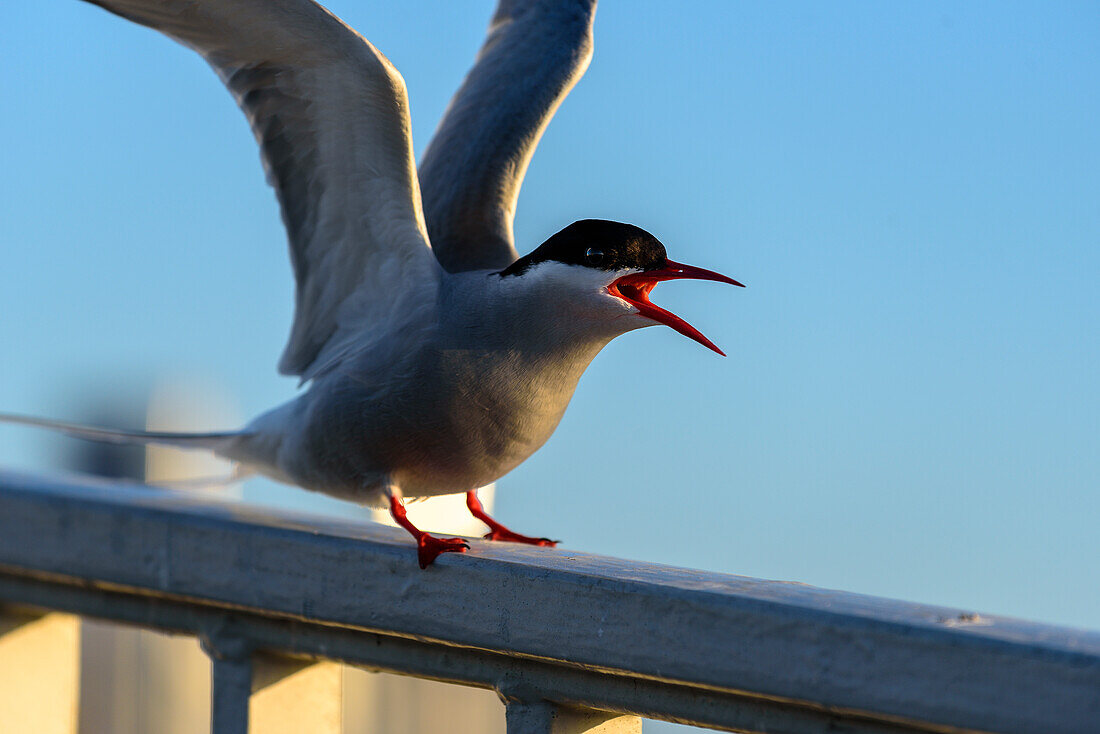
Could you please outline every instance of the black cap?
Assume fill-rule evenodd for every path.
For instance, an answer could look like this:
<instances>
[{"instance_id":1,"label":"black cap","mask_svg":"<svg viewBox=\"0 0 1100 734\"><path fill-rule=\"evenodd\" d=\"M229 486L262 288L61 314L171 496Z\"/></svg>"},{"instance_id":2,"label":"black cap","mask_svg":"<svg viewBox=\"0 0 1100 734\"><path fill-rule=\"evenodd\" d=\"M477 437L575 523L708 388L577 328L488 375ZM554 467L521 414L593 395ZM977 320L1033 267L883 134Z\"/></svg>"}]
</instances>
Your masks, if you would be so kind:
<instances>
[{"instance_id":1,"label":"black cap","mask_svg":"<svg viewBox=\"0 0 1100 734\"><path fill-rule=\"evenodd\" d=\"M555 234L528 255L520 258L507 268L499 273L502 277L522 274L538 263L552 261L610 271L627 269L640 270L652 270L664 267L666 260L666 252L663 244L648 232L634 225L604 220L588 219L575 222Z\"/></svg>"}]
</instances>

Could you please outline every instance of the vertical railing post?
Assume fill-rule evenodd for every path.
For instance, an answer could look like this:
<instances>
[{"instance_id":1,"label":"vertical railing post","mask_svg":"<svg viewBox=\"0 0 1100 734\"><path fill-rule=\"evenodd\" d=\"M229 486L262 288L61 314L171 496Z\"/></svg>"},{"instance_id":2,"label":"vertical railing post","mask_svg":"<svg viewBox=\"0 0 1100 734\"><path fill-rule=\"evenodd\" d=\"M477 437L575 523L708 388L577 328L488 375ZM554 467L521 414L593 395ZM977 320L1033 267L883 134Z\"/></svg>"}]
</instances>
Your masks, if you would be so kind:
<instances>
[{"instance_id":1,"label":"vertical railing post","mask_svg":"<svg viewBox=\"0 0 1100 734\"><path fill-rule=\"evenodd\" d=\"M212 660L211 713L211 734L279 734L306 731L316 734L342 734L343 678L339 663L303 661L257 651L247 639L233 632L231 623L222 623L216 630L201 637L202 646Z\"/></svg>"},{"instance_id":2,"label":"vertical railing post","mask_svg":"<svg viewBox=\"0 0 1100 734\"><path fill-rule=\"evenodd\" d=\"M209 655L212 665L211 705L211 734L248 734L249 706L252 689L252 647L246 639L218 633L201 637L202 648Z\"/></svg>"},{"instance_id":3,"label":"vertical railing post","mask_svg":"<svg viewBox=\"0 0 1100 734\"><path fill-rule=\"evenodd\" d=\"M212 659L211 734L247 734L252 669L251 660L247 657L238 659Z\"/></svg>"}]
</instances>

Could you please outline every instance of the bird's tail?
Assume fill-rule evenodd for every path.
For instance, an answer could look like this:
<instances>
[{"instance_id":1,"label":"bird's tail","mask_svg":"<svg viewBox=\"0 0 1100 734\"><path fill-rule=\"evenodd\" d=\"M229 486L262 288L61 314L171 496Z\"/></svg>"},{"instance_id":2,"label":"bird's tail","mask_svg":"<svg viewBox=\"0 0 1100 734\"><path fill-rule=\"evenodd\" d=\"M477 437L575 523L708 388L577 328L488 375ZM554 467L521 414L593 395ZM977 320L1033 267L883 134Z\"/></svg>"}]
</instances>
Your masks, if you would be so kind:
<instances>
[{"instance_id":1,"label":"bird's tail","mask_svg":"<svg viewBox=\"0 0 1100 734\"><path fill-rule=\"evenodd\" d=\"M52 430L82 439L117 444L154 444L170 446L183 449L206 450L221 454L238 440L243 434L238 432L192 433L136 431L109 429L72 423L18 415L0 413L0 423L18 424Z\"/></svg>"}]
</instances>

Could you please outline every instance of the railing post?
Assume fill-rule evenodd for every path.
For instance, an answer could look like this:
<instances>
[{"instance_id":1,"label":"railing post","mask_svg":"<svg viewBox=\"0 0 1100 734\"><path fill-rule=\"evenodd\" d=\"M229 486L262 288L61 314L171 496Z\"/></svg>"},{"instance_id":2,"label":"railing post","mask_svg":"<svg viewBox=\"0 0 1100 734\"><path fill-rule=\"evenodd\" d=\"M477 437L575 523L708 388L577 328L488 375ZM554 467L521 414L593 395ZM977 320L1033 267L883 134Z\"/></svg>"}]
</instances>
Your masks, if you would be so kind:
<instances>
[{"instance_id":1,"label":"railing post","mask_svg":"<svg viewBox=\"0 0 1100 734\"><path fill-rule=\"evenodd\" d=\"M211 734L248 734L250 697L252 690L252 668L251 645L242 638L218 634L201 636L202 648L209 655L212 665L211 706Z\"/></svg>"},{"instance_id":2,"label":"railing post","mask_svg":"<svg viewBox=\"0 0 1100 734\"><path fill-rule=\"evenodd\" d=\"M544 701L532 703L505 699L507 734L641 734L641 721L639 717L565 707Z\"/></svg>"},{"instance_id":3,"label":"railing post","mask_svg":"<svg viewBox=\"0 0 1100 734\"><path fill-rule=\"evenodd\" d=\"M255 651L251 642L232 631L231 624L221 624L215 632L201 636L202 646L212 660L212 677L211 734L283 734L306 731L316 734L342 734L343 678L340 666L333 662L305 662Z\"/></svg>"},{"instance_id":4,"label":"railing post","mask_svg":"<svg viewBox=\"0 0 1100 734\"><path fill-rule=\"evenodd\" d=\"M0 732L33 732L37 734L76 734L78 721L80 657L80 619L68 614L52 613L43 616L7 613L0 607Z\"/></svg>"}]
</instances>

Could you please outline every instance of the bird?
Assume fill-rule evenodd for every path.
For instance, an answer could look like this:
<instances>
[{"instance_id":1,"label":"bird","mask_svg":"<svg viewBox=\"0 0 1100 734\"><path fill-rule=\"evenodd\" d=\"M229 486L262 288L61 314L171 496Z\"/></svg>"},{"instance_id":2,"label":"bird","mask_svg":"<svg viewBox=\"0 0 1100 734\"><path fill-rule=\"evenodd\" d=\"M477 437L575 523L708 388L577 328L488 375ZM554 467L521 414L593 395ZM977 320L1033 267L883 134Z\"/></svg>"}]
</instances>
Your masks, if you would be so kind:
<instances>
[{"instance_id":1,"label":"bird","mask_svg":"<svg viewBox=\"0 0 1100 734\"><path fill-rule=\"evenodd\" d=\"M443 553L464 553L470 546L463 538L438 537L416 527L406 516L405 499L464 493L469 511L488 526L487 539L553 547L557 541L513 532L486 513L475 492L521 464L548 440L564 414L583 371L614 337L648 326L665 325L721 355L722 351L686 321L649 301L653 288L663 280L696 279L743 285L726 275L672 261L656 236L633 224L591 218L573 222L520 258L514 244L513 222L520 185L543 130L592 59L595 0L500 0L475 63L454 96L417 169L414 161L406 86L397 69L371 43L313 0L85 0L123 18L158 31L201 54L233 94L259 143L263 167L279 201L296 282L295 313L278 371L301 379L301 390L293 399L258 416L236 432L182 433L116 430L3 413L0 421L42 427L91 440L159 444L212 451L251 473L362 504L388 507L393 519L415 539L419 566L426 569Z\"/></svg>"}]
</instances>

